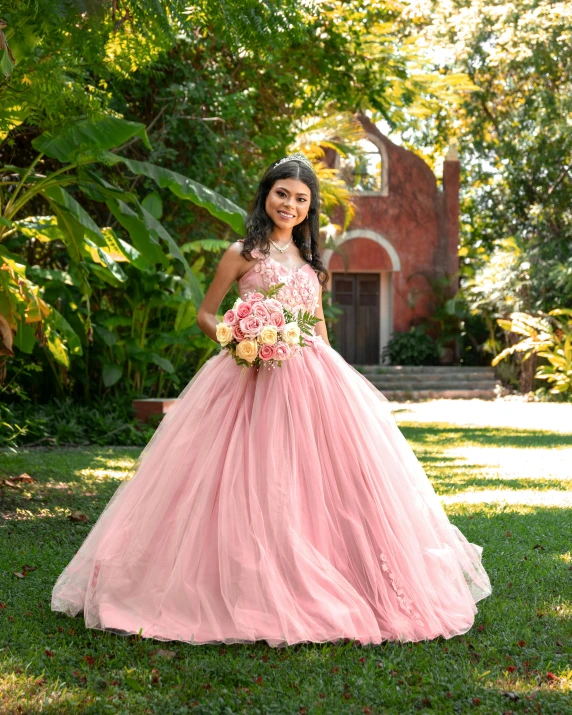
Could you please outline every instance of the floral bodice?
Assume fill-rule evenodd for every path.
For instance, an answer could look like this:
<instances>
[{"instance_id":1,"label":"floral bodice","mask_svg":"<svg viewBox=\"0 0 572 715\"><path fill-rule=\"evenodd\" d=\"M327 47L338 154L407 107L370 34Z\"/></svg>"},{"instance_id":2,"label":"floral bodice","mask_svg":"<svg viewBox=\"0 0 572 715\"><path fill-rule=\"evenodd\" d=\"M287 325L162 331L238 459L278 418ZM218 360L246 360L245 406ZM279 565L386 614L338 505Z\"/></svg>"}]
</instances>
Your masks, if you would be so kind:
<instances>
[{"instance_id":1,"label":"floral bodice","mask_svg":"<svg viewBox=\"0 0 572 715\"><path fill-rule=\"evenodd\" d=\"M280 283L284 284L275 297L288 308L291 312L308 311L314 314L319 302L319 283L316 273L310 264L305 264L295 269L287 268L275 260L265 255L256 247L251 252L252 257L259 260L244 274L237 281L240 294L242 298L252 290L266 289L272 285Z\"/></svg>"}]
</instances>

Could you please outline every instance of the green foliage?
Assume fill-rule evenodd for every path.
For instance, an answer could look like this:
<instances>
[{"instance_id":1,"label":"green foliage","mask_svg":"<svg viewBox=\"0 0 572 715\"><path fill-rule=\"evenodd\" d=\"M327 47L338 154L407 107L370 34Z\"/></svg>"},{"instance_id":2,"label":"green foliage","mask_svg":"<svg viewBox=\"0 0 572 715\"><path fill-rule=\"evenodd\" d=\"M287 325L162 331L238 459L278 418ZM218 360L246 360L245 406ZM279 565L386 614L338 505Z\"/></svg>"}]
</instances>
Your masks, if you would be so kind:
<instances>
[{"instance_id":1,"label":"green foliage","mask_svg":"<svg viewBox=\"0 0 572 715\"><path fill-rule=\"evenodd\" d=\"M382 356L384 361L388 358L390 365L436 365L439 361L440 352L436 342L420 328L413 326L406 332L394 332L391 338L383 349Z\"/></svg>"},{"instance_id":2,"label":"green foliage","mask_svg":"<svg viewBox=\"0 0 572 715\"><path fill-rule=\"evenodd\" d=\"M14 448L32 444L48 446L75 445L146 445L153 433L153 427L149 425L142 425L134 416L130 401L126 399L109 400L104 398L81 404L69 398L55 398L48 404L40 405L34 402L14 403L0 403L0 447L9 447Z\"/></svg>"},{"instance_id":3,"label":"green foliage","mask_svg":"<svg viewBox=\"0 0 572 715\"><path fill-rule=\"evenodd\" d=\"M536 311L568 306L572 300L572 184L571 180L572 144L569 121L572 104L572 65L569 50L572 38L569 3L564 1L524 0L518 3L455 0L450 3L426 2L426 15L416 17L421 37L436 49L434 67L445 76L461 71L467 74L473 84L453 115L445 104L433 117L413 124L410 142L433 148L434 154L441 153L453 137L459 141L462 171L462 263L465 276L489 272L489 262L498 262L508 242L518 244L521 260L505 267L505 273L513 272L509 280L509 295L516 289L518 304L508 310ZM526 282L519 290L520 272L526 271ZM496 285L499 293L506 287L501 281Z\"/></svg>"},{"instance_id":4,"label":"green foliage","mask_svg":"<svg viewBox=\"0 0 572 715\"><path fill-rule=\"evenodd\" d=\"M542 365L537 369L535 377L551 384L550 393L557 395L568 393L572 397L572 309L555 309L547 314L540 312L534 316L519 312L512 313L509 320L498 319L498 323L505 331L523 336L523 339L507 348L494 358L492 366L514 353L521 353L524 361L534 354L546 359L547 363Z\"/></svg>"},{"instance_id":5,"label":"green foliage","mask_svg":"<svg viewBox=\"0 0 572 715\"><path fill-rule=\"evenodd\" d=\"M71 354L81 354L81 340L65 318L44 299L43 291L27 277L26 261L3 247L1 242L12 236L18 241L20 224L24 239L59 240L66 246L70 265L75 269L67 274L86 301L87 308L82 332L89 336L92 330L89 301L92 290L88 276L90 271L111 285L119 285L128 279L118 262L131 263L138 269L152 268L157 261L168 266L168 256L159 251L161 242L165 243L171 255L179 260L185 272L185 298L198 306L204 297L201 285L175 240L151 212L138 200L136 195L110 183L100 174L88 167L98 161L113 166L118 162L124 162L133 173L150 177L162 188L168 188L179 198L191 200L206 208L219 219L232 222L238 230L243 226L244 212L225 198L183 176L145 162L130 160L108 151L130 140L141 139L150 147L143 124L108 117L96 122L83 121L54 132L45 132L31 143L40 153L28 169L16 170L19 181L8 181L0 187L0 204L4 220L0 227L0 264L4 269L0 274L0 310L15 333L16 345L30 353L32 345L29 324L36 324L36 333L44 330L47 347L58 362L69 368ZM101 230L82 205L65 189L74 184L91 201L104 203L132 237L132 246L118 237L110 227ZM54 213L53 217L29 217L19 222L15 218L26 209L28 204L39 197L46 201ZM45 177L36 172L45 155L65 164ZM172 365L164 358L151 352L151 361L172 373ZM117 368L106 367L104 383L109 387L118 375ZM16 167L0 167L0 172L11 177ZM149 195L145 198L148 206L158 212L157 198L150 202Z\"/></svg>"}]
</instances>

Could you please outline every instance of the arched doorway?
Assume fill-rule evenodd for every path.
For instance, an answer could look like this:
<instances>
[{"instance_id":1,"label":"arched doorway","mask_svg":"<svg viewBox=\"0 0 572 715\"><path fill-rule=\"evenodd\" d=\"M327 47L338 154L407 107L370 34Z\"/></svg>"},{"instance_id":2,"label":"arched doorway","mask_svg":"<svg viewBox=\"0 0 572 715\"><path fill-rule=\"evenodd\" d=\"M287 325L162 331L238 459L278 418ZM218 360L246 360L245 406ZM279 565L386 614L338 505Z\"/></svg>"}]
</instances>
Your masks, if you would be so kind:
<instances>
[{"instance_id":1,"label":"arched doorway","mask_svg":"<svg viewBox=\"0 0 572 715\"><path fill-rule=\"evenodd\" d=\"M337 242L337 248L345 244L343 253L347 264L332 250L324 250L323 261L330 274L328 289L332 292L332 298L341 307L343 314L334 326L336 350L351 364L381 364L381 354L393 331L393 274L401 269L401 261L393 245L378 232L367 229L355 229L344 234Z\"/></svg>"}]
</instances>

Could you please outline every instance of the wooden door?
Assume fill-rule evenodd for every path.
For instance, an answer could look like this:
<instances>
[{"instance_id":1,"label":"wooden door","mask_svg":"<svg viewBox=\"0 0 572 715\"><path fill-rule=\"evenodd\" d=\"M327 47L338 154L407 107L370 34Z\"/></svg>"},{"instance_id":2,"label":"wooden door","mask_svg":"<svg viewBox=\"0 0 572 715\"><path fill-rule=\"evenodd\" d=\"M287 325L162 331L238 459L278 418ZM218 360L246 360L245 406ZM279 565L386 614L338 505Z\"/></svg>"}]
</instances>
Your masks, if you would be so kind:
<instances>
[{"instance_id":1,"label":"wooden door","mask_svg":"<svg viewBox=\"0 0 572 715\"><path fill-rule=\"evenodd\" d=\"M332 275L332 298L344 312L334 324L335 347L349 364L380 364L380 275L375 273L333 273Z\"/></svg>"}]
</instances>

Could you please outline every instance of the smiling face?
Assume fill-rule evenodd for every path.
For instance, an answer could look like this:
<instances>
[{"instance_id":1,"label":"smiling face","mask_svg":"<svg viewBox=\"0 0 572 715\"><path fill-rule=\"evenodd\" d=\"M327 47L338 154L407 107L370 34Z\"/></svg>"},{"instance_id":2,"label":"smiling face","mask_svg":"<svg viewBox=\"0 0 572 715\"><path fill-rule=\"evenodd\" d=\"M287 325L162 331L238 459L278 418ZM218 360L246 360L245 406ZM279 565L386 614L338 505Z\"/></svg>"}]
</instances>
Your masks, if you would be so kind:
<instances>
[{"instance_id":1,"label":"smiling face","mask_svg":"<svg viewBox=\"0 0 572 715\"><path fill-rule=\"evenodd\" d=\"M310 206L311 192L307 185L299 179L292 178L278 179L273 185L266 199L265 208L266 212L274 224L281 229L292 229L307 217Z\"/></svg>"}]
</instances>

